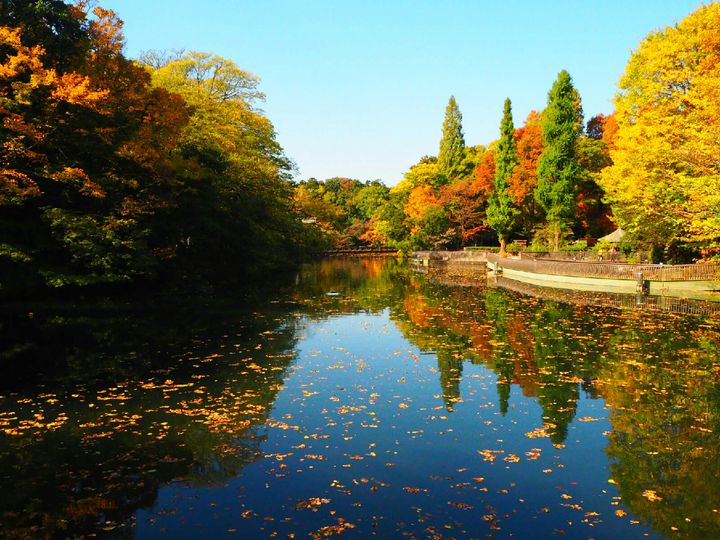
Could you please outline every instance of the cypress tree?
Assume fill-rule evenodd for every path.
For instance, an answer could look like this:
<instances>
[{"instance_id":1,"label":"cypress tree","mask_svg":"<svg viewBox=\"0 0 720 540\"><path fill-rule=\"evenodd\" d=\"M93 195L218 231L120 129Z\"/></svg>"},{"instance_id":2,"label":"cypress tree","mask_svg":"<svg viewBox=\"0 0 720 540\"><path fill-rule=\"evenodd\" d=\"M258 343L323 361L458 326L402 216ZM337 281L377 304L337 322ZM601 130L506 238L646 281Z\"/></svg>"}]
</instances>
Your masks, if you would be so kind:
<instances>
[{"instance_id":1,"label":"cypress tree","mask_svg":"<svg viewBox=\"0 0 720 540\"><path fill-rule=\"evenodd\" d=\"M546 212L547 221L553 232L555 252L559 249L559 241L561 229L569 224L574 216L575 202L575 187L580 171L580 166L576 154L576 144L582 130L582 112L579 95L568 72L563 69L548 94L548 104L542 115L541 124L545 146L538 163L538 185L534 193L536 199Z\"/></svg>"},{"instance_id":2,"label":"cypress tree","mask_svg":"<svg viewBox=\"0 0 720 540\"><path fill-rule=\"evenodd\" d=\"M465 157L465 145L464 136L462 130L462 117L454 96L451 96L446 108L445 117L443 125L443 132L438 159L438 172L443 178L443 183L458 177L462 171L462 163Z\"/></svg>"},{"instance_id":3,"label":"cypress tree","mask_svg":"<svg viewBox=\"0 0 720 540\"><path fill-rule=\"evenodd\" d=\"M504 104L504 111L500 129L501 135L495 157L495 166L494 189L488 201L487 214L487 221L490 226L498 235L500 242L500 253L504 254L508 237L513 231L519 211L514 205L508 191L510 177L518 163L517 147L514 137L514 126L512 117L511 102L508 97Z\"/></svg>"}]
</instances>

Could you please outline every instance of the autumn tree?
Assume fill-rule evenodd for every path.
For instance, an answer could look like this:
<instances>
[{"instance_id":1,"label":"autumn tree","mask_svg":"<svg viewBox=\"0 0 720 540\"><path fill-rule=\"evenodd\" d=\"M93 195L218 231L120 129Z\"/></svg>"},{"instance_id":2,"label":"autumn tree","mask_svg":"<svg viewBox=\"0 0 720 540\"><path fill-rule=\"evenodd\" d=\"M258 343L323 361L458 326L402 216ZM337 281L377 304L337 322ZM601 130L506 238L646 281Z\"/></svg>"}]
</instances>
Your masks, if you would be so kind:
<instances>
[{"instance_id":1,"label":"autumn tree","mask_svg":"<svg viewBox=\"0 0 720 540\"><path fill-rule=\"evenodd\" d=\"M389 188L378 180L365 182L361 187L352 197L347 203L352 215L358 219L365 220L369 220L376 216L387 201L389 197Z\"/></svg>"},{"instance_id":2,"label":"autumn tree","mask_svg":"<svg viewBox=\"0 0 720 540\"><path fill-rule=\"evenodd\" d=\"M228 59L202 52L189 52L177 60L171 61L157 69L146 66L155 86L182 96L191 111L189 121L182 133L175 152L176 158L184 161L182 169L177 171L183 183L178 188L177 204L164 214L163 220L176 226L165 230L186 246L178 253L180 266L212 277L231 268L239 275L249 273L258 275L282 264L284 259L296 257L298 246L293 240L302 230L299 216L293 214L292 191L288 173L291 166L276 139L276 134L272 122L257 109L257 103L265 97L258 89L259 78L244 70Z\"/></svg>"},{"instance_id":3,"label":"autumn tree","mask_svg":"<svg viewBox=\"0 0 720 540\"><path fill-rule=\"evenodd\" d=\"M410 226L405 213L405 208L409 195L409 190L403 189L398 185L390 190L388 201L379 212L377 223L374 225L381 235L386 239L389 246L402 250L406 250L410 249L408 241L410 234Z\"/></svg>"},{"instance_id":4,"label":"autumn tree","mask_svg":"<svg viewBox=\"0 0 720 540\"><path fill-rule=\"evenodd\" d=\"M332 178L322 181L312 178L308 180L300 182L295 186L293 199L295 208L305 219L306 224L322 231L326 247L336 246L340 247L383 246L387 240L382 228L381 216L390 198L390 189L377 180L362 182L356 179L342 178Z\"/></svg>"},{"instance_id":5,"label":"autumn tree","mask_svg":"<svg viewBox=\"0 0 720 540\"><path fill-rule=\"evenodd\" d=\"M438 174L442 176L444 182L452 181L458 177L463 170L463 163L466 155L465 142L462 127L462 116L454 96L451 96L446 109L442 132L442 138L440 142L440 149L437 162Z\"/></svg>"},{"instance_id":6,"label":"autumn tree","mask_svg":"<svg viewBox=\"0 0 720 540\"><path fill-rule=\"evenodd\" d=\"M608 117L603 114L599 114L594 116L587 121L586 128L586 133L587 137L597 140L602 140L604 135L604 127Z\"/></svg>"},{"instance_id":7,"label":"autumn tree","mask_svg":"<svg viewBox=\"0 0 720 540\"><path fill-rule=\"evenodd\" d=\"M457 241L460 247L464 246L477 239L479 235L487 230L485 223L485 207L487 200L487 196L479 187L472 177L459 180L440 189L440 200L447 213L450 226L454 228Z\"/></svg>"},{"instance_id":8,"label":"autumn tree","mask_svg":"<svg viewBox=\"0 0 720 540\"><path fill-rule=\"evenodd\" d=\"M676 25L652 33L644 39L632 56L619 83L619 90L615 98L617 131L610 155L614 164L604 170L600 179L618 224L641 243L648 246L666 246L677 243L712 249L720 245L720 166L717 157L720 152L720 39L720 4L714 3L699 9Z\"/></svg>"},{"instance_id":9,"label":"autumn tree","mask_svg":"<svg viewBox=\"0 0 720 540\"><path fill-rule=\"evenodd\" d=\"M587 123L585 135L579 138L577 142L577 157L581 167L576 187L576 233L582 236L586 235L597 238L611 232L613 228L609 207L603 200L605 194L598 182L601 171L612 163L609 154L609 148L605 136L605 125L609 123L609 118L601 114L591 118Z\"/></svg>"},{"instance_id":10,"label":"autumn tree","mask_svg":"<svg viewBox=\"0 0 720 540\"><path fill-rule=\"evenodd\" d=\"M498 235L500 243L500 255L505 254L505 248L509 235L514 231L515 221L519 213L513 202L508 190L511 176L518 163L517 149L514 134L515 130L512 117L511 102L508 97L504 104L504 109L500 129L501 135L495 156L495 165L494 188L488 201L487 212L487 221L490 226Z\"/></svg>"},{"instance_id":11,"label":"autumn tree","mask_svg":"<svg viewBox=\"0 0 720 540\"><path fill-rule=\"evenodd\" d=\"M538 163L538 185L534 192L537 200L544 210L553 236L553 250L558 251L561 231L571 223L575 206L575 186L580 169L576 154L577 141L582 132L582 111L579 94L572 84L572 80L568 72L563 70L559 74L548 95L547 106L542 115L542 129L545 147Z\"/></svg>"},{"instance_id":12,"label":"autumn tree","mask_svg":"<svg viewBox=\"0 0 720 540\"><path fill-rule=\"evenodd\" d=\"M170 98L170 107L162 107L163 96L152 92L143 70L119 61L119 53L109 45L122 41L119 25L111 12L96 7L93 20L80 7L48 2L33 7L17 5L2 14L18 27L2 29L3 50L0 60L4 67L1 82L4 150L0 160L3 189L17 185L32 198L14 199L15 208L3 213L3 242L15 263L23 262L25 281L32 282L34 276L53 286L130 280L153 272L153 256L147 243L147 229L138 218L136 202L149 200L148 193L137 196L150 179L124 151L156 112L158 121L150 130L159 135L158 127L169 128L164 134L144 143L147 156L172 139L174 131L167 119L182 121L183 106ZM67 49L64 55L53 49L79 33L84 47ZM163 109L177 111L166 116L159 111ZM20 221L24 224L22 233L16 235ZM43 30L49 24L56 25L50 30ZM101 63L107 68L102 70L96 68Z\"/></svg>"},{"instance_id":13,"label":"autumn tree","mask_svg":"<svg viewBox=\"0 0 720 540\"><path fill-rule=\"evenodd\" d=\"M26 2L10 0L0 3L0 276L4 295L15 287L80 286L203 274L245 276L276 268L299 255L304 238L299 216L293 212L288 174L290 165L277 142L271 122L253 106L260 97L256 78L223 58L198 53L169 59L155 71L125 57L122 22L115 13L92 2L67 3L57 0Z\"/></svg>"},{"instance_id":14,"label":"autumn tree","mask_svg":"<svg viewBox=\"0 0 720 540\"><path fill-rule=\"evenodd\" d=\"M452 239L453 232L450 226L448 214L439 193L429 186L421 185L414 188L409 192L404 209L406 220L410 227L409 234L405 248L409 250L422 249L438 249L446 246Z\"/></svg>"},{"instance_id":15,"label":"autumn tree","mask_svg":"<svg viewBox=\"0 0 720 540\"><path fill-rule=\"evenodd\" d=\"M474 183L478 192L482 194L487 198L492 192L494 188L494 182L496 167L496 149L489 149L482 157L474 172Z\"/></svg>"},{"instance_id":16,"label":"autumn tree","mask_svg":"<svg viewBox=\"0 0 720 540\"><path fill-rule=\"evenodd\" d=\"M293 200L296 211L304 218L311 220L315 220L322 229L329 234L337 237L344 226L347 214L342 208L329 201L322 196L324 189L320 190L314 189L311 183L300 183L294 190Z\"/></svg>"},{"instance_id":17,"label":"autumn tree","mask_svg":"<svg viewBox=\"0 0 720 540\"><path fill-rule=\"evenodd\" d=\"M535 226L542 219L541 210L534 196L534 191L537 186L537 164L544 147L540 118L540 113L531 110L522 128L516 129L515 133L518 155L518 166L514 169L509 181L508 191L514 204L520 211L517 221L519 232L525 235L530 235Z\"/></svg>"},{"instance_id":18,"label":"autumn tree","mask_svg":"<svg viewBox=\"0 0 720 540\"><path fill-rule=\"evenodd\" d=\"M91 37L88 32L88 22L81 3L69 4L62 0L29 1L25 0L3 0L0 4L0 25L20 29L24 46L41 46L43 51L43 62L59 71L73 71L82 68L91 45Z\"/></svg>"}]
</instances>

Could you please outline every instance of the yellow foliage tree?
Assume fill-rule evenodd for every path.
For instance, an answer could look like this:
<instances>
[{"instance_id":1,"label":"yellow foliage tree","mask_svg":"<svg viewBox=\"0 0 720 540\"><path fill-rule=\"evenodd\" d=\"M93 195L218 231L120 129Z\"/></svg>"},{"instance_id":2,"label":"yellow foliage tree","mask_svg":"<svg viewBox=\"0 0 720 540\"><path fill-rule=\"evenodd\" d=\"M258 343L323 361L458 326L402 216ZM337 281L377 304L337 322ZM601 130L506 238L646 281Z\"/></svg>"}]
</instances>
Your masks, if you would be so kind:
<instances>
[{"instance_id":1,"label":"yellow foliage tree","mask_svg":"<svg viewBox=\"0 0 720 540\"><path fill-rule=\"evenodd\" d=\"M615 103L618 129L611 152L613 165L603 171L600 181L618 224L644 244L660 246L679 241L702 247L716 246L720 240L720 111L720 3L700 8L675 26L650 34L633 54L620 81Z\"/></svg>"}]
</instances>

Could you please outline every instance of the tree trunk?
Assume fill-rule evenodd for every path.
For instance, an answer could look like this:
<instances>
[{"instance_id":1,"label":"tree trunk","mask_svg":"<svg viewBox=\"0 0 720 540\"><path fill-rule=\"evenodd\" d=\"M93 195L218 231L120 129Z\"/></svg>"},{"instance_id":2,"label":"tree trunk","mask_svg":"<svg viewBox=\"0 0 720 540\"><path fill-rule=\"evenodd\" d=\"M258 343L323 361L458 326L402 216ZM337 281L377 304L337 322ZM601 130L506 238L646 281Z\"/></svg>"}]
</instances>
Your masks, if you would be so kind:
<instances>
[{"instance_id":1,"label":"tree trunk","mask_svg":"<svg viewBox=\"0 0 720 540\"><path fill-rule=\"evenodd\" d=\"M500 242L500 250L499 254L500 256L504 256L506 253L506 240L503 236L499 238Z\"/></svg>"},{"instance_id":2,"label":"tree trunk","mask_svg":"<svg viewBox=\"0 0 720 540\"><path fill-rule=\"evenodd\" d=\"M560 229L559 224L555 223L554 226L554 252L558 252L559 251L559 247Z\"/></svg>"}]
</instances>

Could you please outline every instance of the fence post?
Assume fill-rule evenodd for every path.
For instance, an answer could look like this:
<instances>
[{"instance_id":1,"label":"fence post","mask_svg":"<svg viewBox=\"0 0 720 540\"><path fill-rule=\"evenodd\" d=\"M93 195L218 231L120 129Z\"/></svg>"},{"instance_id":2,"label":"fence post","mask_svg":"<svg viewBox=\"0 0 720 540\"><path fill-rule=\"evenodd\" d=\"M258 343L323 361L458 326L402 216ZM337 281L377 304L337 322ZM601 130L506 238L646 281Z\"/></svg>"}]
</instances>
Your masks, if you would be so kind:
<instances>
[{"instance_id":1,"label":"fence post","mask_svg":"<svg viewBox=\"0 0 720 540\"><path fill-rule=\"evenodd\" d=\"M644 278L643 272L638 272L636 275L637 281L636 285L636 289L637 293L642 294L647 294L649 287L649 283Z\"/></svg>"}]
</instances>

